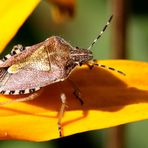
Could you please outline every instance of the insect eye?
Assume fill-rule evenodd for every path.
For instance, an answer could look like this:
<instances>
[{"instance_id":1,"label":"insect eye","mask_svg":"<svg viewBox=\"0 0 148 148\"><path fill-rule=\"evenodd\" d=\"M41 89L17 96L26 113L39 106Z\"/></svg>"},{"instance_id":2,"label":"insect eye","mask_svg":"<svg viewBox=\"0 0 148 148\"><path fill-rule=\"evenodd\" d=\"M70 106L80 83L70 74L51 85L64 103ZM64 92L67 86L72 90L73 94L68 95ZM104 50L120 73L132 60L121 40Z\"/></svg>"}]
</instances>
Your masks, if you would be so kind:
<instances>
[{"instance_id":1,"label":"insect eye","mask_svg":"<svg viewBox=\"0 0 148 148\"><path fill-rule=\"evenodd\" d=\"M81 49L80 48L76 46L74 49L75 50Z\"/></svg>"}]
</instances>

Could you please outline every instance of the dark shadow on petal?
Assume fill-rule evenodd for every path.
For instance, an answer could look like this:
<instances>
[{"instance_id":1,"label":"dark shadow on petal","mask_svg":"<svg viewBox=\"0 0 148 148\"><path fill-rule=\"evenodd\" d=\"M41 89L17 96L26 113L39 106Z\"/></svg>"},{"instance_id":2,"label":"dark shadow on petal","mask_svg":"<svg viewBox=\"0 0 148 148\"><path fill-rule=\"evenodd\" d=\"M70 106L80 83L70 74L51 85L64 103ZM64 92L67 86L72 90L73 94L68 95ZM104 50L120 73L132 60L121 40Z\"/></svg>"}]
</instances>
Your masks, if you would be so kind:
<instances>
[{"instance_id":1,"label":"dark shadow on petal","mask_svg":"<svg viewBox=\"0 0 148 148\"><path fill-rule=\"evenodd\" d=\"M63 123L65 125L76 121L86 117L89 113L89 110L97 110L109 112L115 112L122 109L123 108L127 105L134 104L143 103L148 103L148 90L141 90L136 88L136 86L130 86L126 84L126 78L128 81L128 75L126 76L122 76L122 79L121 79L108 70L101 68L94 68L93 70L89 70L89 68L81 68L81 69L74 71L70 76L71 80L75 82L81 91L82 97L84 103L82 106L79 101L73 94L73 89L69 82L66 80L63 82L58 83L45 87L44 91L41 95L41 96L32 101L26 102L32 105L41 107L42 108L47 109L50 111L59 111L61 105L60 94L64 92L66 94L68 107L66 111L80 110L84 112L84 116L83 114L82 117L74 118L73 120ZM17 108L16 112L20 114L32 114L36 116L37 114L33 114L31 110L29 111L24 111L20 110L20 113L18 109ZM22 97L20 96L12 96L11 95L12 99ZM8 105L7 107L3 106L2 108L8 110ZM58 117L54 117L46 116L49 118L56 118ZM15 108L14 109L13 111L15 111ZM43 115L38 115L41 116Z\"/></svg>"}]
</instances>

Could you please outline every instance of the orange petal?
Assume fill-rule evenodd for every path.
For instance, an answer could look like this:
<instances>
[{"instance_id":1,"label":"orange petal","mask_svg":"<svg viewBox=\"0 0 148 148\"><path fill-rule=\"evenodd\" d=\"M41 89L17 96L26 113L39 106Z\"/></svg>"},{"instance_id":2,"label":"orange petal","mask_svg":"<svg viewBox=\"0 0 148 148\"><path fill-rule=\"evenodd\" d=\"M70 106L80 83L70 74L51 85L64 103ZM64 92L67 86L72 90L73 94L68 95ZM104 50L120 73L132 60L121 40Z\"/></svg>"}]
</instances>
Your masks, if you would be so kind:
<instances>
[{"instance_id":1,"label":"orange petal","mask_svg":"<svg viewBox=\"0 0 148 148\"><path fill-rule=\"evenodd\" d=\"M2 51L10 40L11 40L18 30L27 18L32 12L38 4L41 1L39 0L28 0L30 1L22 0L1 0L0 3L0 52L2 52Z\"/></svg>"},{"instance_id":2,"label":"orange petal","mask_svg":"<svg viewBox=\"0 0 148 148\"><path fill-rule=\"evenodd\" d=\"M53 18L56 23L60 23L64 21L68 18L70 18L74 16L75 12L75 10L76 0L47 0L52 3L53 3L52 9L51 13L52 11L52 14Z\"/></svg>"},{"instance_id":3,"label":"orange petal","mask_svg":"<svg viewBox=\"0 0 148 148\"><path fill-rule=\"evenodd\" d=\"M73 94L73 90L69 82L66 81L52 85L46 87L42 95L36 99L29 102L18 103L14 103L7 105L1 106L0 113L0 139L16 139L36 141L41 141L53 139L59 137L57 125L58 118L57 116L61 105L60 94L61 92L65 92L67 99L67 106L66 111L62 119L62 123L63 131L65 136L90 130L99 129L110 127L122 124L140 120L147 119L148 117L148 63L124 60L100 60L99 63L107 65L113 67L126 73L126 76L123 76L118 73L108 70L101 68L95 68L91 70L86 66L79 68L74 70L70 77L77 85L81 91L82 97L85 104L81 106L79 101L75 98ZM10 96L1 96L1 101L10 100ZM18 97L14 96L13 99Z\"/></svg>"}]
</instances>

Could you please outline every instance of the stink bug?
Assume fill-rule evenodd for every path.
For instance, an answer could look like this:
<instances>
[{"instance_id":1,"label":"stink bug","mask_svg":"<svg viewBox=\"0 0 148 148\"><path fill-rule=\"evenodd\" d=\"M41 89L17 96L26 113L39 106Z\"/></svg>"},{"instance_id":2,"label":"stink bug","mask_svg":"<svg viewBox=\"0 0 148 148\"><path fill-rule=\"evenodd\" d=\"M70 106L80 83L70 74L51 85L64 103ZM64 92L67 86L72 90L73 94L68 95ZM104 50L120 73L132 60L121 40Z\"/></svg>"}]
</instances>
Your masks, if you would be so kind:
<instances>
[{"instance_id":1,"label":"stink bug","mask_svg":"<svg viewBox=\"0 0 148 148\"><path fill-rule=\"evenodd\" d=\"M112 19L112 15L103 29L97 37L92 43L88 49L84 49L76 47L73 47L67 42L62 38L58 36L52 36L44 41L39 43L32 46L23 47L22 45L18 45L14 46L11 52L0 60L0 93L4 95L12 95L25 94L30 93L30 96L23 98L6 102L1 102L1 105L10 103L31 100L37 97L40 91L36 91L46 86L67 79L72 70L78 65L87 64L91 69L94 66L98 66L112 70L113 70L121 74L125 74L120 71L116 70L113 68L105 66L106 65L97 64L93 61L91 66L90 61L93 57L92 52L90 50L106 29ZM60 135L62 137L61 126L61 121L66 105L65 103L66 97L63 92L61 95L62 104L59 115L58 123L58 127ZM80 91L76 86L73 81L69 80L75 89L74 95L78 98L83 104L83 102L80 96Z\"/></svg>"}]
</instances>

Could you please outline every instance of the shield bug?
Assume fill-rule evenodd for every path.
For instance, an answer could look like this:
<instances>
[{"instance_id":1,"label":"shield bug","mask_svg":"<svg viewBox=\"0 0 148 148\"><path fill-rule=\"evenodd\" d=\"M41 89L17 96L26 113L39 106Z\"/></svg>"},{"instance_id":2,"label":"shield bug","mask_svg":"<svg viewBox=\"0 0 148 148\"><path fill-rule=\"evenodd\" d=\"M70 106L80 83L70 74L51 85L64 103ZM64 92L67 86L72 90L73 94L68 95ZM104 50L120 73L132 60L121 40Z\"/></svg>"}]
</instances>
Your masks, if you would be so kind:
<instances>
[{"instance_id":1,"label":"shield bug","mask_svg":"<svg viewBox=\"0 0 148 148\"><path fill-rule=\"evenodd\" d=\"M0 93L4 95L12 95L25 94L30 93L29 97L14 100L7 102L1 102L1 105L10 103L31 100L35 98L39 95L40 91L39 90L44 87L51 84L62 81L68 78L71 72L77 65L82 66L80 65L87 64L92 70L93 66L98 66L112 70L124 75L122 72L110 67L104 66L106 65L96 64L94 60L90 66L90 62L93 58L92 51L90 50L106 29L113 17L111 16L101 32L88 48L89 49L84 49L76 47L72 47L69 43L62 38L58 36L52 36L44 41L39 43L32 46L23 47L22 45L18 45L14 46L11 52L0 60ZM61 96L62 105L59 113L58 124L58 128L60 136L62 136L61 127L61 121L66 105L66 97L64 93L62 93ZM74 82L70 80L71 83L75 89L74 94L80 101L82 104L83 102L80 95L80 91L77 87Z\"/></svg>"}]
</instances>

